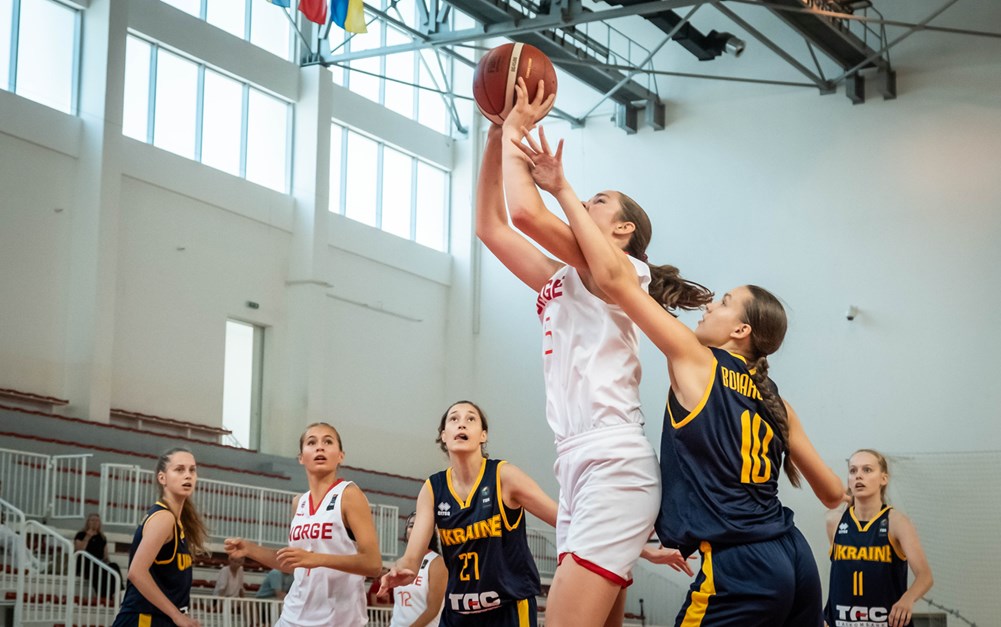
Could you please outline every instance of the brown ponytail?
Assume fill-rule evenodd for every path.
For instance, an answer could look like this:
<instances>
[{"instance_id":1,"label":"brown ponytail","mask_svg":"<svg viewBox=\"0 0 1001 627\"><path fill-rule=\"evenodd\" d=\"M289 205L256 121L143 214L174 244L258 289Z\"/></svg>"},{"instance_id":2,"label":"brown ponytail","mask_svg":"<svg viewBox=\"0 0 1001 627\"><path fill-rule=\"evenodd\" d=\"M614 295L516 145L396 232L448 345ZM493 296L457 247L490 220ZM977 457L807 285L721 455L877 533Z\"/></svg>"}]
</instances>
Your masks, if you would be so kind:
<instances>
[{"instance_id":1,"label":"brown ponytail","mask_svg":"<svg viewBox=\"0 0 1001 627\"><path fill-rule=\"evenodd\" d=\"M752 285L747 285L751 297L744 305L744 320L751 328L750 341L751 361L748 365L750 374L769 414L778 430L787 449L783 462L783 467L792 485L796 487L800 486L800 474L793 463L788 452L789 430L788 415L783 401L768 376L769 364L766 356L773 353L780 347L787 329L787 320L784 308L778 298L763 288Z\"/></svg>"},{"instance_id":2,"label":"brown ponytail","mask_svg":"<svg viewBox=\"0 0 1001 627\"><path fill-rule=\"evenodd\" d=\"M650 264L651 280L648 290L651 296L667 310L681 309L690 310L698 309L712 301L713 293L705 287L697 283L681 278L679 269L671 265L656 265ZM622 207L619 219L634 224L635 229L624 251L632 257L647 262L646 250L652 237L652 227L648 215L635 200L620 192L616 192Z\"/></svg>"},{"instance_id":3,"label":"brown ponytail","mask_svg":"<svg viewBox=\"0 0 1001 627\"><path fill-rule=\"evenodd\" d=\"M679 269L671 265L650 265L651 281L648 290L651 296L667 310L678 309L695 310L711 302L714 294L707 288L700 284L681 278Z\"/></svg>"}]
</instances>

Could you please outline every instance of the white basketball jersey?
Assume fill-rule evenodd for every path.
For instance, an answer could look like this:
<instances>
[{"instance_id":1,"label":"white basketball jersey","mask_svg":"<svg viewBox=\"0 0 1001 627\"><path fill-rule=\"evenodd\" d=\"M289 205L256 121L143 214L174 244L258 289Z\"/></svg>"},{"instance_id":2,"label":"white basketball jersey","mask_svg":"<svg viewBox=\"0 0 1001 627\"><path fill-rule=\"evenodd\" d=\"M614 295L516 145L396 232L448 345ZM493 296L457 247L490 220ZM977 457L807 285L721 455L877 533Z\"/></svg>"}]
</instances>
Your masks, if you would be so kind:
<instances>
[{"instance_id":1,"label":"white basketball jersey","mask_svg":"<svg viewBox=\"0 0 1001 627\"><path fill-rule=\"evenodd\" d=\"M638 329L619 306L607 303L587 290L575 268L567 265L556 272L540 292L536 307L543 325L543 362L547 399L547 419L559 443L565 438L603 427L634 423L643 424L638 388L641 377L641 368L638 356ZM642 287L647 290L650 280L649 266L629 256L635 268Z\"/></svg>"},{"instance_id":2,"label":"white basketball jersey","mask_svg":"<svg viewBox=\"0 0 1001 627\"><path fill-rule=\"evenodd\" d=\"M394 605L390 627L411 627L419 616L424 613L428 602L429 578L429 569L432 561L440 557L435 551L428 551L423 558L414 582L408 585L396 587L394 591ZM428 623L428 627L438 627L442 608L439 608L437 617Z\"/></svg>"},{"instance_id":3,"label":"white basketball jersey","mask_svg":"<svg viewBox=\"0 0 1001 627\"><path fill-rule=\"evenodd\" d=\"M328 568L305 569L297 567L294 572L294 583L285 599L279 624L291 627L355 627L367 624L364 577ZM343 491L353 482L338 480L316 506L312 506L310 492L301 496L290 527L289 546L326 554L357 554L356 544L348 535L343 522L341 506Z\"/></svg>"}]
</instances>

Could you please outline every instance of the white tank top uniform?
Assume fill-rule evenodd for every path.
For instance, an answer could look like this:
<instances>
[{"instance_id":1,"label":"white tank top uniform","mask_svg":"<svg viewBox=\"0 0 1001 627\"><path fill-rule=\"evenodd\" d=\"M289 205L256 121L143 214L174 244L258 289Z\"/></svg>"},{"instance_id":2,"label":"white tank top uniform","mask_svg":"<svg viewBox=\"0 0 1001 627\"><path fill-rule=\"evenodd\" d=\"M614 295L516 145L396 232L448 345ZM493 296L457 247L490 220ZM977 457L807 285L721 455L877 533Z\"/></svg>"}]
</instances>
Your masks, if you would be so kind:
<instances>
[{"instance_id":1,"label":"white tank top uniform","mask_svg":"<svg viewBox=\"0 0 1001 627\"><path fill-rule=\"evenodd\" d=\"M285 599L281 615L275 627L359 627L367 624L364 577L328 568L295 568L294 582ZM326 554L357 554L357 547L344 526L341 507L343 492L352 482L339 479L328 491L315 507L308 492L301 496L290 527L289 546Z\"/></svg>"},{"instance_id":2,"label":"white tank top uniform","mask_svg":"<svg viewBox=\"0 0 1001 627\"><path fill-rule=\"evenodd\" d=\"M557 544L561 560L570 553L579 564L624 587L631 583L631 570L649 536L660 505L660 470L654 449L645 436L639 396L640 370L638 328L619 306L605 302L588 291L575 268L568 265L557 271L539 293L536 307L543 327L543 362L547 399L547 419L555 435L558 458L553 468L560 485ZM647 264L630 257L644 291L650 284L650 272Z\"/></svg>"},{"instance_id":3,"label":"white tank top uniform","mask_svg":"<svg viewBox=\"0 0 1001 627\"><path fill-rule=\"evenodd\" d=\"M424 613L428 603L429 579L429 569L432 561L441 557L435 552L429 550L423 558L414 582L408 585L394 588L394 605L390 627L411 627L419 616ZM438 627L442 608L439 606L437 616L428 623L428 627Z\"/></svg>"}]
</instances>

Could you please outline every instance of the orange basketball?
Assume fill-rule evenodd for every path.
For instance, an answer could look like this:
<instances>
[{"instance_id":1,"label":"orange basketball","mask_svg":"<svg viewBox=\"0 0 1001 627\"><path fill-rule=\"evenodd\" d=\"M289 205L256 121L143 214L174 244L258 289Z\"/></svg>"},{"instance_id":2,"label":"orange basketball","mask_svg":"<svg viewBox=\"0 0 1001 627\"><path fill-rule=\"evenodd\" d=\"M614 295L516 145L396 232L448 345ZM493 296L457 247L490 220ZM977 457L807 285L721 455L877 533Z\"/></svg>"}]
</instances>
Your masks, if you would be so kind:
<instances>
[{"instance_id":1,"label":"orange basketball","mask_svg":"<svg viewBox=\"0 0 1001 627\"><path fill-rule=\"evenodd\" d=\"M501 124L513 107L516 101L515 86L518 77L522 77L528 89L529 100L534 99L539 80L543 79L546 96L555 93L557 88L557 80L554 66L547 55L534 46L520 43L508 43L494 48L482 57L475 70L473 81L473 95L480 112L494 123Z\"/></svg>"}]
</instances>

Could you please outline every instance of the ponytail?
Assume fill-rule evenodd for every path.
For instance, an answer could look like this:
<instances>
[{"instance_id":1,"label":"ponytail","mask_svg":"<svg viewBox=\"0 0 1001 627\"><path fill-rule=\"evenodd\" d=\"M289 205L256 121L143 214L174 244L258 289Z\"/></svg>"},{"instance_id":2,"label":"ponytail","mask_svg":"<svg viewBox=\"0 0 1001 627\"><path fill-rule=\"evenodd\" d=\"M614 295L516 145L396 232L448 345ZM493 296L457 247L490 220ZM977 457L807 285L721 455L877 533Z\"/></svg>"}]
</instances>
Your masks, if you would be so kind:
<instances>
[{"instance_id":1,"label":"ponytail","mask_svg":"<svg viewBox=\"0 0 1001 627\"><path fill-rule=\"evenodd\" d=\"M767 356L763 355L749 365L749 373L774 424L777 428L786 447L787 452L783 460L783 468L791 484L795 487L801 487L800 473L793 463L791 457L788 453L789 429L788 415L785 405L768 376L769 366Z\"/></svg>"},{"instance_id":2,"label":"ponytail","mask_svg":"<svg viewBox=\"0 0 1001 627\"><path fill-rule=\"evenodd\" d=\"M193 555L206 555L210 553L205 547L207 536L207 531L204 523L194 504L189 496L184 502L180 516L180 520L190 550Z\"/></svg>"},{"instance_id":3,"label":"ponytail","mask_svg":"<svg viewBox=\"0 0 1001 627\"><path fill-rule=\"evenodd\" d=\"M693 310L698 309L712 301L713 293L707 288L700 284L681 278L679 269L671 265L650 265L651 281L649 287L649 294L668 311L676 309Z\"/></svg>"},{"instance_id":4,"label":"ponytail","mask_svg":"<svg viewBox=\"0 0 1001 627\"><path fill-rule=\"evenodd\" d=\"M792 485L796 487L800 487L800 474L793 463L788 452L789 420L785 405L768 375L769 365L767 356L775 352L781 345L787 329L787 319L784 308L776 296L763 288L753 285L746 285L751 297L744 305L744 321L751 326L749 373L762 398L763 403L779 432L786 447L786 454L783 461L783 467Z\"/></svg>"}]
</instances>

